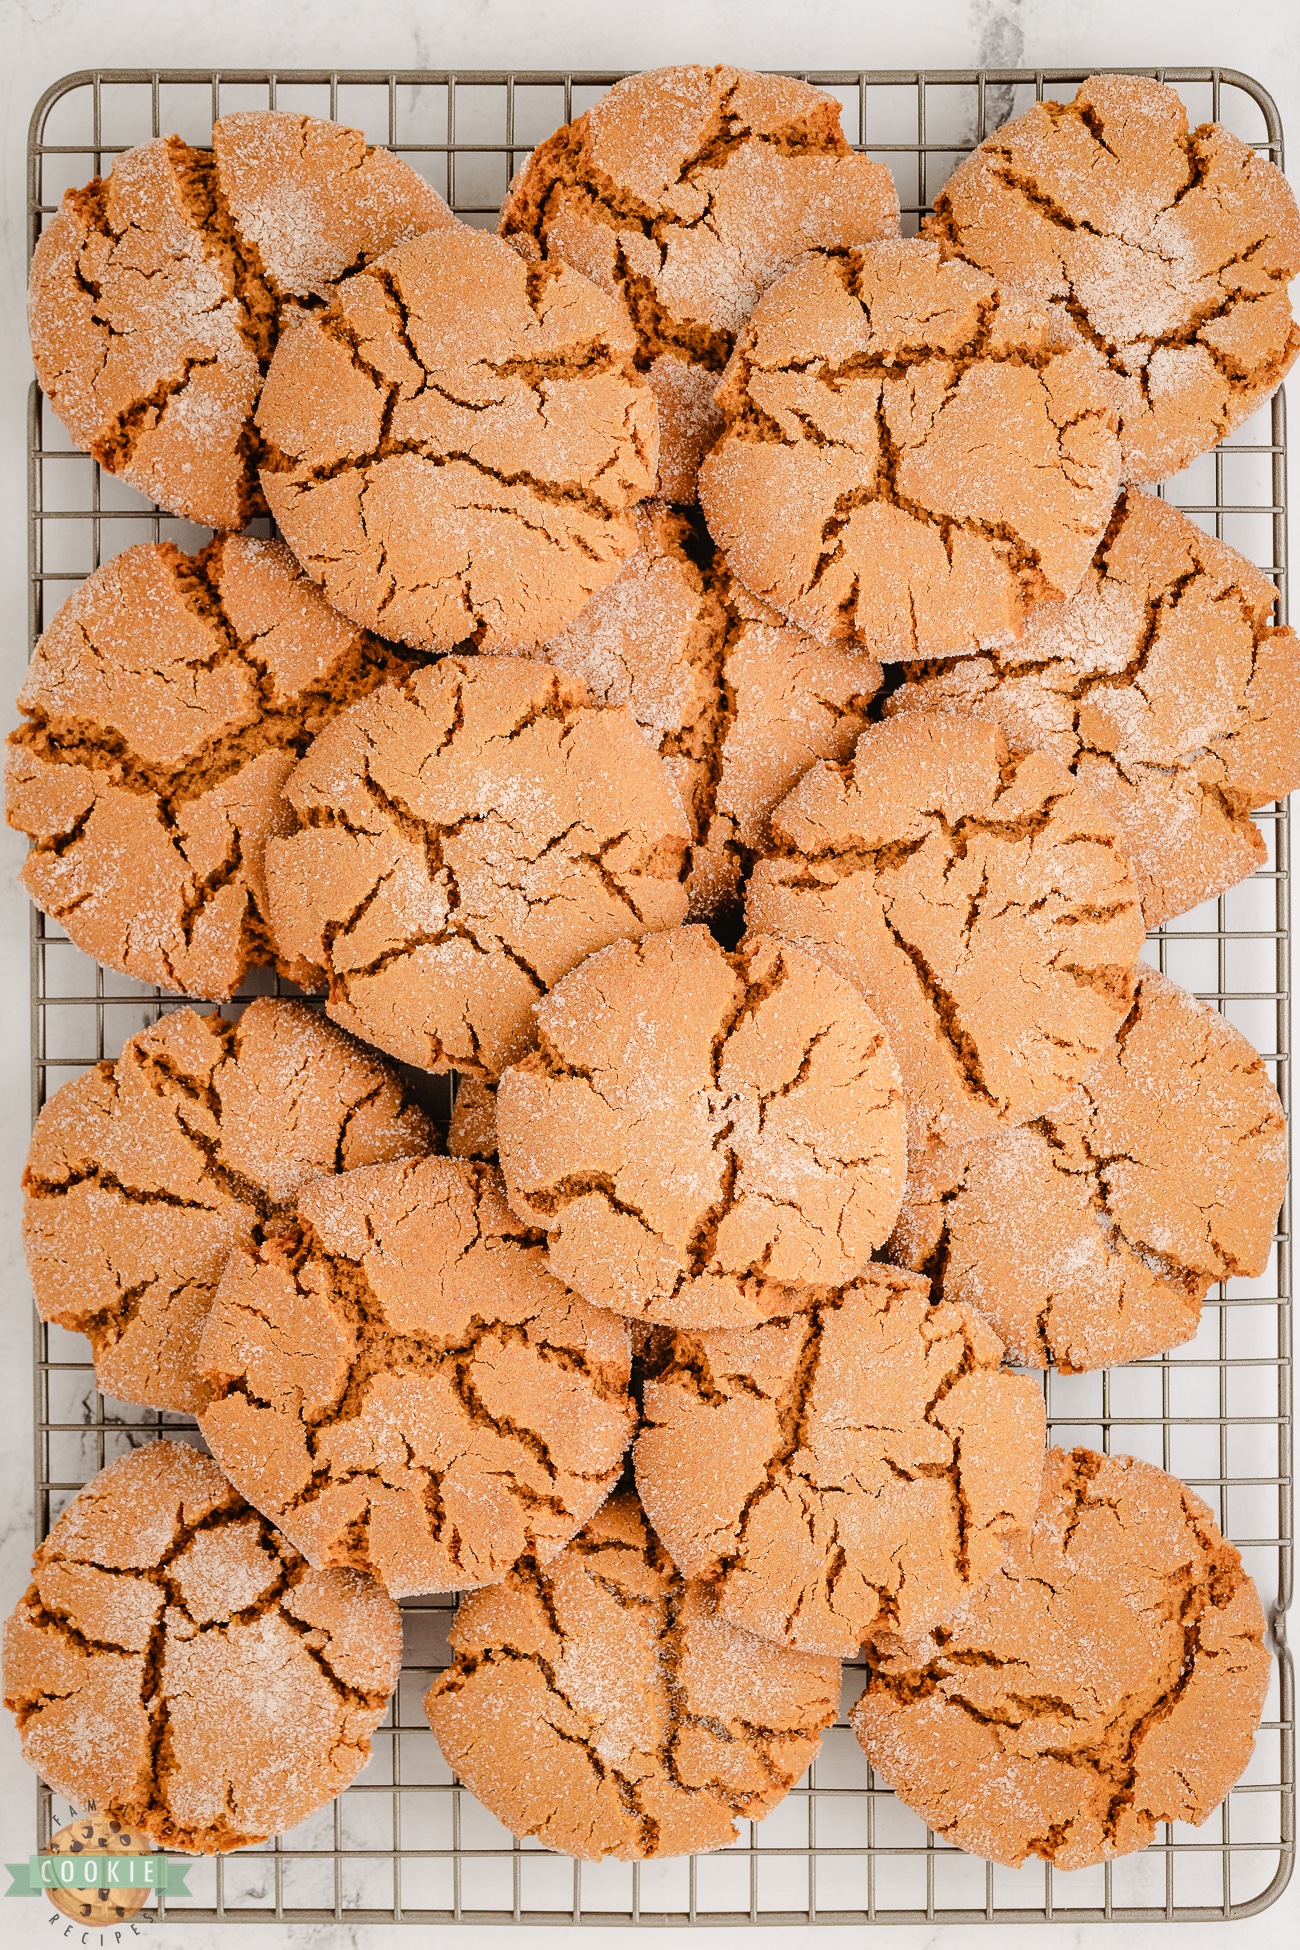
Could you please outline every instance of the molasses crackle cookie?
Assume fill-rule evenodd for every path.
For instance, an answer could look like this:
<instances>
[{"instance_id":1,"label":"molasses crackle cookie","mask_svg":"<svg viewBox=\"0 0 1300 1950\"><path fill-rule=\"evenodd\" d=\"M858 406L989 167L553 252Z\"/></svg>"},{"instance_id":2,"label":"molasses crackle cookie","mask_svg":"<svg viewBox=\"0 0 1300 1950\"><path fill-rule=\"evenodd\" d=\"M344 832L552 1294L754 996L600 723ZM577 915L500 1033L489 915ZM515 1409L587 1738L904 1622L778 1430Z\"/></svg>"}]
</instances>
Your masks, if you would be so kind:
<instances>
[{"instance_id":1,"label":"molasses crackle cookie","mask_svg":"<svg viewBox=\"0 0 1300 1950\"><path fill-rule=\"evenodd\" d=\"M721 425L712 394L740 329L764 289L808 249L898 236L898 199L889 170L852 151L840 128L841 106L833 97L792 78L722 67L682 66L636 74L621 81L591 109L538 146L509 189L499 232L531 261L563 260L594 280L619 303L636 329L636 365L645 372L659 405L661 436L657 492L670 502L694 501L699 460Z\"/></svg>"},{"instance_id":2,"label":"molasses crackle cookie","mask_svg":"<svg viewBox=\"0 0 1300 1950\"><path fill-rule=\"evenodd\" d=\"M1218 123L1189 130L1185 109L1175 90L1147 77L1102 74L1085 81L1072 102L1043 101L992 134L950 177L923 228L945 253L1020 288L1049 310L1076 342L1094 348L1105 361L1109 389L1117 409L1125 480L1152 482L1187 465L1248 417L1279 385L1300 351L1300 330L1292 319L1286 286L1300 271L1300 216L1292 190L1276 166Z\"/></svg>"},{"instance_id":3,"label":"molasses crackle cookie","mask_svg":"<svg viewBox=\"0 0 1300 1950\"><path fill-rule=\"evenodd\" d=\"M137 545L102 566L64 603L38 644L17 702L25 720L10 737L6 773L6 818L33 841L20 877L29 894L83 952L133 978L174 992L222 1000L234 994L250 967L269 963L301 986L311 985L315 970L300 957L280 955L268 931L264 854L267 837L290 828L282 787L314 735L342 707L410 668L410 660L338 615L280 542L226 535L192 557L168 543Z\"/></svg>"},{"instance_id":4,"label":"molasses crackle cookie","mask_svg":"<svg viewBox=\"0 0 1300 1950\"><path fill-rule=\"evenodd\" d=\"M339 277L408 238L454 223L444 202L408 165L349 128L290 112L250 112L227 115L213 125L212 150L193 148L176 136L158 138L118 156L108 176L66 194L59 212L42 232L32 264L29 305L33 354L40 383L76 443L165 509L216 529L238 529L265 505L259 492L253 415L280 329L324 302Z\"/></svg>"}]
</instances>

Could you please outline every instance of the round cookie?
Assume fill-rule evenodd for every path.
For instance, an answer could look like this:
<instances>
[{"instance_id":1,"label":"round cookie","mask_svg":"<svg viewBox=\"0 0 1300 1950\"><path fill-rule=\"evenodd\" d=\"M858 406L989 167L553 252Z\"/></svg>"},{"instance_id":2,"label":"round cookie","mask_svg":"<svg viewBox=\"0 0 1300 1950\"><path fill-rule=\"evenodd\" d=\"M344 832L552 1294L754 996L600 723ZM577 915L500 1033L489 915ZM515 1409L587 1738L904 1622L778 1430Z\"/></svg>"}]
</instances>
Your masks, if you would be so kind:
<instances>
[{"instance_id":1,"label":"round cookie","mask_svg":"<svg viewBox=\"0 0 1300 1950\"><path fill-rule=\"evenodd\" d=\"M472 1075L458 1078L447 1138L447 1152L455 1158L475 1158L490 1162L497 1162L496 1086Z\"/></svg>"},{"instance_id":2,"label":"round cookie","mask_svg":"<svg viewBox=\"0 0 1300 1950\"><path fill-rule=\"evenodd\" d=\"M938 1294L960 1306L979 1307L1021 1365L1075 1372L1144 1358L1190 1340L1198 1330L1203 1296L1215 1281L1263 1274L1286 1181L1286 1123L1276 1091L1255 1049L1224 1018L1154 970L1144 969L1137 979L1134 1004L1116 1042L1054 1111L993 1139L965 1146L939 1144L913 1159L898 1225L885 1250L888 1257L931 1274Z\"/></svg>"},{"instance_id":3,"label":"round cookie","mask_svg":"<svg viewBox=\"0 0 1300 1950\"><path fill-rule=\"evenodd\" d=\"M671 502L693 502L699 461L720 425L712 395L737 334L762 291L807 249L898 236L898 196L887 168L853 152L840 130L841 103L802 81L727 67L681 66L640 73L621 80L592 108L537 147L511 186L500 220L500 234L531 260L566 260L618 301L636 327L636 357L658 400L661 434L657 492Z\"/></svg>"},{"instance_id":4,"label":"round cookie","mask_svg":"<svg viewBox=\"0 0 1300 1950\"><path fill-rule=\"evenodd\" d=\"M839 1285L856 1274L887 1235L897 1213L905 1166L905 1118L897 1068L881 1025L848 981L801 953L760 937L727 955L704 927L693 926L611 948L583 963L538 1006L539 1049L504 1073L497 1096L498 1150L512 1208L548 1234L547 1260L555 1275L600 1306L669 1326L740 1325L805 1304L808 1289Z\"/></svg>"},{"instance_id":5,"label":"round cookie","mask_svg":"<svg viewBox=\"0 0 1300 1950\"><path fill-rule=\"evenodd\" d=\"M28 291L32 349L40 383L76 444L160 505L199 524L236 530L265 506L258 488L252 418L281 324L326 295L337 278L410 237L454 222L443 200L405 163L385 150L369 148L360 132L302 115L266 111L232 114L214 123L212 151L191 147L175 136L157 138L119 155L108 176L68 193L37 243Z\"/></svg>"},{"instance_id":6,"label":"round cookie","mask_svg":"<svg viewBox=\"0 0 1300 1950\"><path fill-rule=\"evenodd\" d=\"M902 1075L913 1147L942 1136L985 1138L1056 1105L1112 1042L1132 1004L1132 973L1145 938L1140 903L1112 822L1051 754L1035 751L1013 760L994 726L920 713L866 729L850 765L816 764L771 817L776 852L757 863L746 892L749 928L786 939L837 969L858 987L885 1026Z\"/></svg>"},{"instance_id":7,"label":"round cookie","mask_svg":"<svg viewBox=\"0 0 1300 1950\"><path fill-rule=\"evenodd\" d=\"M803 1652L848 1658L882 1629L916 1632L944 1618L1002 1562L1006 1538L1032 1523L1040 1486L1045 1434L1043 1394L1030 1379L1001 1370L1003 1346L974 1307L931 1303L926 1279L874 1264L858 1280L800 1312L745 1329L673 1334L669 1347L649 1356L641 1433L634 1451L638 1492L657 1533L683 1577L708 1579L722 1620Z\"/></svg>"},{"instance_id":8,"label":"round cookie","mask_svg":"<svg viewBox=\"0 0 1300 1950\"><path fill-rule=\"evenodd\" d=\"M752 597L727 573L721 557L681 511L658 502L637 509L640 546L610 587L594 596L566 631L543 646L537 654L584 683L604 705L626 705L658 752L681 794L693 834L687 885L692 920L730 916L738 906L743 876L768 839L768 814L816 758L848 759L883 675L879 665L860 653L818 643Z\"/></svg>"},{"instance_id":9,"label":"round cookie","mask_svg":"<svg viewBox=\"0 0 1300 1950\"><path fill-rule=\"evenodd\" d=\"M1081 780L1116 824L1142 898L1145 923L1152 928L1234 885L1265 859L1264 841L1248 813L1300 785L1300 645L1293 630L1270 626L1277 590L1261 571L1166 502L1130 489L1123 495L1079 592L1062 606L1036 610L1020 642L980 656L908 667L907 681L886 701L886 715L940 711L997 724L1014 754L1038 747L1051 752Z\"/></svg>"},{"instance_id":10,"label":"round cookie","mask_svg":"<svg viewBox=\"0 0 1300 1950\"><path fill-rule=\"evenodd\" d=\"M627 1328L609 1314L588 1306L547 1275L539 1236L511 1220L498 1172L484 1164L430 1158L354 1171L309 1185L299 1194L297 1227L231 1254L196 1359L213 1394L199 1416L202 1433L231 1480L314 1562L368 1569L396 1596L497 1582L525 1553L549 1562L587 1521L616 1483L633 1429Z\"/></svg>"},{"instance_id":11,"label":"round cookie","mask_svg":"<svg viewBox=\"0 0 1300 1950\"><path fill-rule=\"evenodd\" d=\"M530 266L498 239L459 225L417 237L341 283L329 308L309 315L279 342L258 406L257 425L265 445L260 478L267 502L296 556L343 612L385 635L425 649L448 649L468 640L483 651L538 643L566 625L638 545L630 508L653 489L659 436L655 399L633 363L633 327L617 306L585 278L560 263Z\"/></svg>"},{"instance_id":12,"label":"round cookie","mask_svg":"<svg viewBox=\"0 0 1300 1950\"><path fill-rule=\"evenodd\" d=\"M530 1564L462 1602L449 1635L455 1658L426 1694L425 1710L447 1762L484 1805L517 1836L535 1836L545 1846L579 1858L633 1860L720 1848L736 1838L736 1819L759 1820L779 1802L815 1757L839 1704L838 1662L765 1644L721 1619L707 1586L678 1577L630 1491L612 1498L573 1543L545 1569Z\"/></svg>"},{"instance_id":13,"label":"round cookie","mask_svg":"<svg viewBox=\"0 0 1300 1950\"><path fill-rule=\"evenodd\" d=\"M402 1060L424 1069L455 1069L490 1080L535 1042L533 1004L583 957L613 941L677 925L685 916L688 828L676 790L628 712L593 708L582 685L531 659L450 657L370 696L329 726L284 785L285 805L298 830L268 843L266 868L272 927L281 952L322 968L329 983L328 1012L336 1021Z\"/></svg>"},{"instance_id":14,"label":"round cookie","mask_svg":"<svg viewBox=\"0 0 1300 1950\"><path fill-rule=\"evenodd\" d=\"M252 1247L286 1221L299 1188L318 1176L427 1153L435 1146L436 1132L388 1065L299 1002L260 998L235 1023L178 1009L128 1041L120 1056L63 1085L48 1101L36 1122L24 1174L24 1245L40 1317L90 1337L98 1387L117 1400L194 1413L206 1397L194 1364L198 1343L226 1258L236 1245Z\"/></svg>"},{"instance_id":15,"label":"round cookie","mask_svg":"<svg viewBox=\"0 0 1300 1950\"><path fill-rule=\"evenodd\" d=\"M1050 1450L1033 1531L1010 1541L1006 1563L942 1630L880 1647L870 1655L871 1677L850 1718L873 1768L936 1832L958 1847L1013 1867L1035 1854L1067 1871L1146 1847L1158 1822L1202 1822L1246 1768L1264 1701L1270 1664L1259 1597L1234 1547L1222 1538L1205 1503L1175 1478L1136 1458L1079 1450Z\"/></svg>"},{"instance_id":16,"label":"round cookie","mask_svg":"<svg viewBox=\"0 0 1300 1950\"><path fill-rule=\"evenodd\" d=\"M717 394L726 429L700 465L699 494L708 525L739 581L791 621L824 641L850 641L883 661L954 654L1015 639L1035 605L1073 594L1113 511L1120 459L1103 363L1091 349L1073 343L1043 307L968 265L942 261L938 245L914 238L810 255L763 295L739 337Z\"/></svg>"},{"instance_id":17,"label":"round cookie","mask_svg":"<svg viewBox=\"0 0 1300 1950\"><path fill-rule=\"evenodd\" d=\"M373 1579L347 1569L315 1570L239 1496L211 1459L180 1443L159 1441L119 1458L81 1490L33 1557L33 1581L3 1631L5 1704L17 1718L24 1756L54 1790L77 1805L111 1813L165 1847L210 1854L244 1847L295 1826L338 1794L369 1760L370 1740L395 1688L402 1651L401 1613Z\"/></svg>"},{"instance_id":18,"label":"round cookie","mask_svg":"<svg viewBox=\"0 0 1300 1950\"><path fill-rule=\"evenodd\" d=\"M944 251L1022 289L1106 360L1118 416L1125 479L1150 482L1183 467L1247 418L1278 386L1300 351L1300 331L1292 321L1286 287L1300 270L1300 217L1292 191L1278 168L1219 124L1205 123L1189 134L1186 111L1175 90L1144 76L1100 75L1083 82L1073 102L1043 101L994 132L950 177L923 229Z\"/></svg>"},{"instance_id":19,"label":"round cookie","mask_svg":"<svg viewBox=\"0 0 1300 1950\"><path fill-rule=\"evenodd\" d=\"M137 980L176 992L216 999L231 997L251 966L272 962L291 980L307 985L314 972L300 960L278 955L267 930L263 860L267 837L288 825L280 792L298 757L333 714L408 667L410 661L340 617L279 543L241 536L218 538L192 558L168 543L138 545L102 566L66 601L38 643L18 700L25 721L10 737L6 781L7 820L34 841L20 877L32 898L85 953Z\"/></svg>"}]
</instances>

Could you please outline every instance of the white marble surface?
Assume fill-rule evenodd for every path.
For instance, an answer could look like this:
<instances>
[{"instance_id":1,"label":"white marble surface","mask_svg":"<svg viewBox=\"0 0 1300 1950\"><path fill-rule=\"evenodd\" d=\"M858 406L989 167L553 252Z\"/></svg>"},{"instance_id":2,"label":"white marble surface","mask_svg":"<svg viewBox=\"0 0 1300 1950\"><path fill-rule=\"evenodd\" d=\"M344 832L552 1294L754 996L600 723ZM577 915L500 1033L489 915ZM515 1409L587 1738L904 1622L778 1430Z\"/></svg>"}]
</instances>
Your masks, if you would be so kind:
<instances>
[{"instance_id":1,"label":"white marble surface","mask_svg":"<svg viewBox=\"0 0 1300 1950\"><path fill-rule=\"evenodd\" d=\"M26 255L24 149L28 116L42 89L65 72L93 65L423 67L640 67L684 60L726 60L752 66L961 67L983 64L1233 66L1263 79L1278 99L1294 153L1300 138L1300 12L1278 0L934 0L923 6L864 0L651 0L651 4L598 6L587 0L180 0L0 0L0 210L0 615L3 619L1 696L13 696L25 654L25 503L23 420L30 369L22 317ZM31 1541L30 1474L29 1300L17 1230L17 1184L28 1133L27 912L14 880L21 848L8 833L0 841L0 1338L0 1605L6 1612L23 1583ZM313 1945L388 1950L393 1932L368 1927L260 1928L251 1940L222 1927L169 1925L136 1938L201 1950L248 1941L266 1950ZM1271 1946L1294 1940L1300 1901L1295 1888L1265 1915L1242 1923L1122 1929L1125 1950L1160 1944ZM0 1852L16 1859L33 1845L32 1788L6 1716L0 1730ZM990 1940L980 1930L884 1928L872 1931L783 1930L783 1946L851 1940L929 1948ZM35 1901L0 1911L0 1940L20 1950L39 1944L95 1942ZM1016 1931L1018 1947L1051 1950L1115 1939L1083 1927L1057 1925ZM471 1942L575 1943L571 1930L481 1927ZM695 1944L773 1943L771 1931L695 1931ZM627 1942L626 1932L596 1930L580 1938Z\"/></svg>"}]
</instances>

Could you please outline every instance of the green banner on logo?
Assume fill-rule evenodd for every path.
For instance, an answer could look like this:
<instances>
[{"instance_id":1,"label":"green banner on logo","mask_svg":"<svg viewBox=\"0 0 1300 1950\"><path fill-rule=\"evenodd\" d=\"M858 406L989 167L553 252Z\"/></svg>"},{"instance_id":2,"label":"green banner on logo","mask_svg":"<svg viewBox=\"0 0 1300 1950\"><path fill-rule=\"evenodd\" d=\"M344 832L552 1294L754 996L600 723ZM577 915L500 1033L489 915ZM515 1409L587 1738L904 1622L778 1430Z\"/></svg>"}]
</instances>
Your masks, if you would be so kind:
<instances>
[{"instance_id":1,"label":"green banner on logo","mask_svg":"<svg viewBox=\"0 0 1300 1950\"><path fill-rule=\"evenodd\" d=\"M157 1853L142 1854L124 1853L110 1855L72 1854L48 1855L34 1854L24 1863L5 1863L12 1884L4 1893L6 1897L37 1896L46 1890L143 1889L159 1891L169 1895L189 1896L185 1878L196 1864Z\"/></svg>"}]
</instances>

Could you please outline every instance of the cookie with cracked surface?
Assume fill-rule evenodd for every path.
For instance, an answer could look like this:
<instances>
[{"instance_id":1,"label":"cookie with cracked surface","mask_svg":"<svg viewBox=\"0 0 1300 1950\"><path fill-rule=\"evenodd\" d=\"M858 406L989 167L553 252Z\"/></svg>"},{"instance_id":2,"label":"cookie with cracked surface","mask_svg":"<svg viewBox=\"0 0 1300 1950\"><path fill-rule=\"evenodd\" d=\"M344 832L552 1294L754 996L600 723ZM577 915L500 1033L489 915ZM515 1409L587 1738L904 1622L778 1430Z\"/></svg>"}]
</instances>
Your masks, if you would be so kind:
<instances>
[{"instance_id":1,"label":"cookie with cracked surface","mask_svg":"<svg viewBox=\"0 0 1300 1950\"><path fill-rule=\"evenodd\" d=\"M687 882L690 918L707 919L734 911L753 855L767 843L769 812L817 758L848 759L883 675L878 664L860 653L821 644L754 599L727 573L721 557L682 512L659 501L636 511L641 546L609 588L595 595L566 631L541 647L538 655L584 682L601 703L627 706L659 753L679 790L691 824L692 848Z\"/></svg>"},{"instance_id":2,"label":"cookie with cracked surface","mask_svg":"<svg viewBox=\"0 0 1300 1950\"><path fill-rule=\"evenodd\" d=\"M594 708L581 684L536 661L499 657L449 657L373 694L329 724L285 784L284 800L298 830L267 845L266 870L273 931L283 953L325 969L332 1019L402 1060L429 1070L455 1069L488 1080L533 1045L535 1000L587 955L615 940L674 926L684 918L688 826L672 782L627 711Z\"/></svg>"},{"instance_id":3,"label":"cookie with cracked surface","mask_svg":"<svg viewBox=\"0 0 1300 1950\"><path fill-rule=\"evenodd\" d=\"M853 1284L819 1298L811 1309L745 1329L673 1334L667 1347L648 1351L642 1429L634 1451L637 1487L648 1516L682 1576L710 1581L721 1618L762 1638L808 1652L848 1658L882 1629L916 1632L945 1619L1002 1561L1007 1538L1032 1523L1040 1489L1045 1437L1043 1394L1029 1378L1002 1371L1003 1345L973 1306L932 1303L925 1278L874 1264Z\"/></svg>"},{"instance_id":4,"label":"cookie with cracked surface","mask_svg":"<svg viewBox=\"0 0 1300 1950\"><path fill-rule=\"evenodd\" d=\"M213 1393L199 1417L202 1433L231 1480L316 1564L345 1564L374 1573L395 1596L498 1582L525 1553L547 1562L575 1535L613 1488L635 1426L626 1325L569 1292L546 1272L541 1236L511 1218L498 1171L476 1162L428 1158L361 1169L304 1187L297 1199L297 1227L234 1252L228 1262L198 1350L197 1365Z\"/></svg>"},{"instance_id":5,"label":"cookie with cracked surface","mask_svg":"<svg viewBox=\"0 0 1300 1950\"><path fill-rule=\"evenodd\" d=\"M374 1580L348 1569L316 1570L241 1498L211 1459L180 1443L158 1440L115 1461L78 1493L34 1556L32 1583L4 1626L4 1703L17 1718L24 1756L50 1786L80 1807L92 1802L167 1848L210 1854L248 1846L300 1823L341 1791L370 1758L370 1734L383 1716L396 1683L403 1645L399 1609Z\"/></svg>"},{"instance_id":6,"label":"cookie with cracked surface","mask_svg":"<svg viewBox=\"0 0 1300 1950\"><path fill-rule=\"evenodd\" d=\"M1235 550L1205 533L1172 505L1134 489L1124 493L1079 592L1062 606L1037 610L1020 642L981 656L909 667L905 683L885 703L886 715L941 711L996 724L1016 754L1038 746L1057 755L1114 819L1140 891L1148 928L1189 910L1244 878L1265 858L1265 844L1249 812L1288 793L1300 780L1300 645L1293 630L1273 627L1274 583Z\"/></svg>"},{"instance_id":7,"label":"cookie with cracked surface","mask_svg":"<svg viewBox=\"0 0 1300 1950\"><path fill-rule=\"evenodd\" d=\"M575 969L537 1008L540 1048L504 1073L497 1099L499 1155L512 1207L548 1234L548 1263L556 1275L597 1305L673 1327L742 1324L800 1305L800 1295L853 1278L892 1227L902 1189L905 1120L898 1071L881 1025L849 982L799 951L759 937L728 955L701 925L612 946Z\"/></svg>"},{"instance_id":8,"label":"cookie with cracked surface","mask_svg":"<svg viewBox=\"0 0 1300 1950\"><path fill-rule=\"evenodd\" d=\"M592 594L609 583L638 542L630 510L653 489L659 429L654 396L633 362L633 328L617 306L588 280L561 263L530 265L492 236L459 225L416 238L341 282L329 307L307 316L278 344L258 406L257 424L265 444L260 477L267 503L299 560L342 611L383 634L424 649L532 647L568 624Z\"/></svg>"},{"instance_id":9,"label":"cookie with cracked surface","mask_svg":"<svg viewBox=\"0 0 1300 1950\"><path fill-rule=\"evenodd\" d=\"M944 1628L869 1653L872 1676L850 1719L873 1767L930 1826L959 1848L1014 1866L1035 1854L1068 1871L1144 1848L1160 1822L1202 1822L1239 1777L1251 1756L1271 1666L1259 1597L1236 1549L1221 1536L1206 1505L1182 1483L1142 1460L1051 1449L1033 1530L1009 1543L1006 1563Z\"/></svg>"},{"instance_id":10,"label":"cookie with cracked surface","mask_svg":"<svg viewBox=\"0 0 1300 1950\"><path fill-rule=\"evenodd\" d=\"M407 164L383 150L369 148L360 132L306 116L274 111L232 114L214 123L212 151L191 147L175 136L157 138L118 157L108 176L68 193L37 244L28 294L33 355L41 385L76 444L160 505L197 523L236 530L264 506L257 484L253 415L281 325L327 295L336 279L407 238L454 222L444 202Z\"/></svg>"},{"instance_id":11,"label":"cookie with cracked surface","mask_svg":"<svg viewBox=\"0 0 1300 1950\"><path fill-rule=\"evenodd\" d=\"M954 654L1016 639L1034 606L1074 594L1110 517L1119 481L1119 450L1103 364L1092 349L1073 343L1045 308L968 264L942 261L938 245L914 238L810 255L763 295L740 336L717 393L726 428L700 466L700 500L711 531L740 582L792 622L826 642L851 641L883 661Z\"/></svg>"},{"instance_id":12,"label":"cookie with cracked surface","mask_svg":"<svg viewBox=\"0 0 1300 1950\"><path fill-rule=\"evenodd\" d=\"M312 986L316 972L299 957L280 955L268 931L264 855L267 838L289 826L281 788L317 731L348 704L410 668L411 660L339 616L279 542L227 535L190 557L168 543L136 545L95 571L65 603L39 641L18 700L25 721L9 740L6 782L7 820L34 841L20 876L30 896L85 953L137 980L196 997L228 999L252 966L271 963L299 985Z\"/></svg>"},{"instance_id":13,"label":"cookie with cracked surface","mask_svg":"<svg viewBox=\"0 0 1300 1950\"><path fill-rule=\"evenodd\" d=\"M699 463L721 424L711 396L738 332L763 290L809 248L898 236L898 198L888 169L853 152L840 130L841 103L802 81L727 67L680 66L641 73L621 80L592 108L537 147L509 189L499 231L529 258L569 262L617 300L636 327L637 359L659 403L661 434L657 492L672 502L693 502Z\"/></svg>"},{"instance_id":14,"label":"cookie with cracked surface","mask_svg":"<svg viewBox=\"0 0 1300 1950\"><path fill-rule=\"evenodd\" d=\"M521 1565L503 1582L464 1601L449 1634L454 1662L430 1687L424 1706L445 1758L485 1806L517 1836L534 1836L546 1846L583 1859L642 1859L719 1848L736 1838L736 1819L759 1820L775 1806L818 1754L821 1731L835 1719L839 1692L838 1661L763 1643L719 1616L707 1585L678 1576L631 1492L621 1492L549 1566Z\"/></svg>"},{"instance_id":15,"label":"cookie with cracked surface","mask_svg":"<svg viewBox=\"0 0 1300 1950\"><path fill-rule=\"evenodd\" d=\"M1022 288L1105 359L1118 416L1125 480L1152 482L1183 467L1247 418L1278 386L1300 351L1300 331L1292 320L1286 286L1300 271L1300 217L1293 192L1277 167L1219 124L1207 122L1189 133L1186 110L1174 89L1142 76L1099 75L1084 82L1073 102L1043 101L992 134L950 177L923 228L946 253Z\"/></svg>"},{"instance_id":16,"label":"cookie with cracked surface","mask_svg":"<svg viewBox=\"0 0 1300 1950\"><path fill-rule=\"evenodd\" d=\"M237 1246L252 1247L284 1223L302 1186L316 1177L431 1152L436 1132L388 1064L302 1003L260 997L234 1022L177 1010L128 1041L120 1056L63 1085L45 1105L35 1127L24 1173L24 1245L40 1317L91 1339L98 1387L117 1400L194 1413L206 1397L194 1365L198 1342L227 1256Z\"/></svg>"},{"instance_id":17,"label":"cookie with cracked surface","mask_svg":"<svg viewBox=\"0 0 1300 1950\"><path fill-rule=\"evenodd\" d=\"M1139 1359L1189 1341L1198 1331L1203 1297L1215 1281L1264 1273L1286 1178L1286 1125L1276 1090L1255 1050L1229 1022L1153 969L1139 974L1133 1008L1113 1046L1054 1111L990 1141L964 1146L938 1144L913 1159L898 1225L885 1250L888 1258L931 1273L937 1293L959 1305L979 1307L1020 1364L1076 1372Z\"/></svg>"},{"instance_id":18,"label":"cookie with cracked surface","mask_svg":"<svg viewBox=\"0 0 1300 1950\"><path fill-rule=\"evenodd\" d=\"M496 1086L476 1077L466 1076L458 1079L447 1139L447 1152L455 1158L475 1158L490 1162L497 1160Z\"/></svg>"},{"instance_id":19,"label":"cookie with cracked surface","mask_svg":"<svg viewBox=\"0 0 1300 1950\"><path fill-rule=\"evenodd\" d=\"M913 1147L939 1137L987 1137L1056 1105L1112 1043L1133 1002L1133 970L1145 938L1140 902L1112 820L1053 756L1039 750L1011 759L995 726L919 713L867 728L849 765L815 764L771 817L775 850L756 865L745 894L748 924L818 956L856 985L885 1026L902 1075Z\"/></svg>"}]
</instances>

